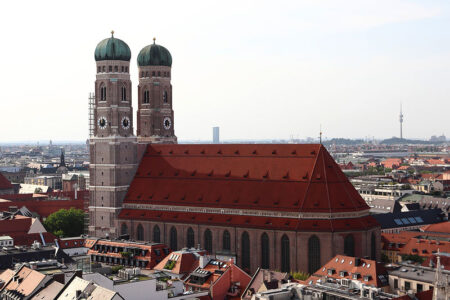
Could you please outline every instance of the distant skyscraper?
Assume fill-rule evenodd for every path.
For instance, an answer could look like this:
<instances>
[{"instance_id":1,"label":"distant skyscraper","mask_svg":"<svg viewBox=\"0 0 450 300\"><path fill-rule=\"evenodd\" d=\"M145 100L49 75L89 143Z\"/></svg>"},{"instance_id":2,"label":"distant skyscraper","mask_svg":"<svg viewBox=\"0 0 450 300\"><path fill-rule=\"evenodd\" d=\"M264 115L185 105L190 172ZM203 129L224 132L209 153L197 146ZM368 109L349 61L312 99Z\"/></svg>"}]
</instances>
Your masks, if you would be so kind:
<instances>
[{"instance_id":1,"label":"distant skyscraper","mask_svg":"<svg viewBox=\"0 0 450 300\"><path fill-rule=\"evenodd\" d=\"M219 131L219 127L213 127L213 144L219 144L220 142Z\"/></svg>"},{"instance_id":2,"label":"distant skyscraper","mask_svg":"<svg viewBox=\"0 0 450 300\"><path fill-rule=\"evenodd\" d=\"M403 139L402 126L403 120L402 105L400 105L400 113L399 117L400 125L400 139Z\"/></svg>"}]
</instances>

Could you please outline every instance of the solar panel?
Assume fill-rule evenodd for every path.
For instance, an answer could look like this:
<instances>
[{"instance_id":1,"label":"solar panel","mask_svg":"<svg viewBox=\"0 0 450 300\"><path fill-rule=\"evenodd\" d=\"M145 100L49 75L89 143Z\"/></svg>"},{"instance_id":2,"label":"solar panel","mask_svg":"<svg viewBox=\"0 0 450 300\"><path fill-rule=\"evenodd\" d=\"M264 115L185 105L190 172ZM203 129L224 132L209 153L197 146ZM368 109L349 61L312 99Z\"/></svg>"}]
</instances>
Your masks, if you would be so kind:
<instances>
[{"instance_id":1,"label":"solar panel","mask_svg":"<svg viewBox=\"0 0 450 300\"><path fill-rule=\"evenodd\" d=\"M398 225L403 225L402 221L399 219L394 219L394 222Z\"/></svg>"}]
</instances>

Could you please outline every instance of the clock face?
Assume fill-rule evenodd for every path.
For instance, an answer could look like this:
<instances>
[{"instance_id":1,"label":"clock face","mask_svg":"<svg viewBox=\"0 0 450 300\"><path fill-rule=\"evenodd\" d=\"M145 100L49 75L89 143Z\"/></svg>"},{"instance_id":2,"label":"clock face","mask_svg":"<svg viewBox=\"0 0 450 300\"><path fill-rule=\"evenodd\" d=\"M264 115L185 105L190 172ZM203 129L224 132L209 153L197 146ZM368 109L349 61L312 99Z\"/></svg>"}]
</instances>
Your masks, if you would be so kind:
<instances>
[{"instance_id":1,"label":"clock face","mask_svg":"<svg viewBox=\"0 0 450 300\"><path fill-rule=\"evenodd\" d=\"M100 117L98 120L98 125L100 129L105 129L107 125L107 119L104 117Z\"/></svg>"},{"instance_id":2,"label":"clock face","mask_svg":"<svg viewBox=\"0 0 450 300\"><path fill-rule=\"evenodd\" d=\"M130 120L129 118L125 116L125 117L122 118L122 120L121 124L123 129L128 130L130 127Z\"/></svg>"},{"instance_id":3,"label":"clock face","mask_svg":"<svg viewBox=\"0 0 450 300\"><path fill-rule=\"evenodd\" d=\"M172 124L171 123L171 119L169 117L165 117L163 121L163 125L166 130L170 129Z\"/></svg>"}]
</instances>

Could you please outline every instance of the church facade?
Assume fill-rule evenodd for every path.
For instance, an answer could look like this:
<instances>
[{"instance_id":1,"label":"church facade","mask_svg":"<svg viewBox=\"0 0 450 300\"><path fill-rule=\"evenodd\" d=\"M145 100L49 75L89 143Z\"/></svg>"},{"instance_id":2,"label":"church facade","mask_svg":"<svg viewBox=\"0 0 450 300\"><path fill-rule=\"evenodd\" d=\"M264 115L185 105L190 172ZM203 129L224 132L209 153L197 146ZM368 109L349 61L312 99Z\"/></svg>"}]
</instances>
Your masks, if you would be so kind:
<instances>
[{"instance_id":1,"label":"church facade","mask_svg":"<svg viewBox=\"0 0 450 300\"><path fill-rule=\"evenodd\" d=\"M96 107L97 126L94 137L90 139L91 155L91 171L90 234L101 237L127 235L136 240L166 243L174 250L186 247L200 247L221 258L233 257L241 267L250 272L260 267L280 270L284 272L301 270L311 274L337 254L380 259L380 226L369 214L369 208L323 146L319 144L295 145L178 145L174 130L174 115L172 107L171 65L172 58L168 50L154 42L141 50L138 57L139 81L138 93L137 136L133 135L132 125L131 84L128 71L131 54L124 42L112 37L99 43L95 57L97 62Z\"/></svg>"}]
</instances>

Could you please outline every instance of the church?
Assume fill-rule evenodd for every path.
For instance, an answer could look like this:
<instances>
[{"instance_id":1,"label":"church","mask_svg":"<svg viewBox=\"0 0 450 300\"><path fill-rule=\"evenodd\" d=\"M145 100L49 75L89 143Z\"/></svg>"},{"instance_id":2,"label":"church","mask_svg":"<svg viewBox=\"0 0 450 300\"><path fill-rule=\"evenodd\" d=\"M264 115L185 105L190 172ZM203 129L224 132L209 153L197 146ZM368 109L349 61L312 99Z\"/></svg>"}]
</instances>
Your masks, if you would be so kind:
<instances>
[{"instance_id":1,"label":"church","mask_svg":"<svg viewBox=\"0 0 450 300\"><path fill-rule=\"evenodd\" d=\"M93 135L90 139L90 215L89 234L98 237L116 237L127 234L134 240L166 243L172 250L188 247L200 247L220 258L234 258L245 271L253 272L259 267L284 271L303 271L311 274L337 254L380 259L380 225L369 214L369 208L325 148L319 144L234 144L213 144L197 145L177 144L174 128L171 76L172 56L166 48L153 42L141 50L137 58L139 80L137 100L137 135L133 131L132 88L129 72L131 53L127 43L112 36L100 42L95 49L96 71L94 116L96 121Z\"/></svg>"}]
</instances>

